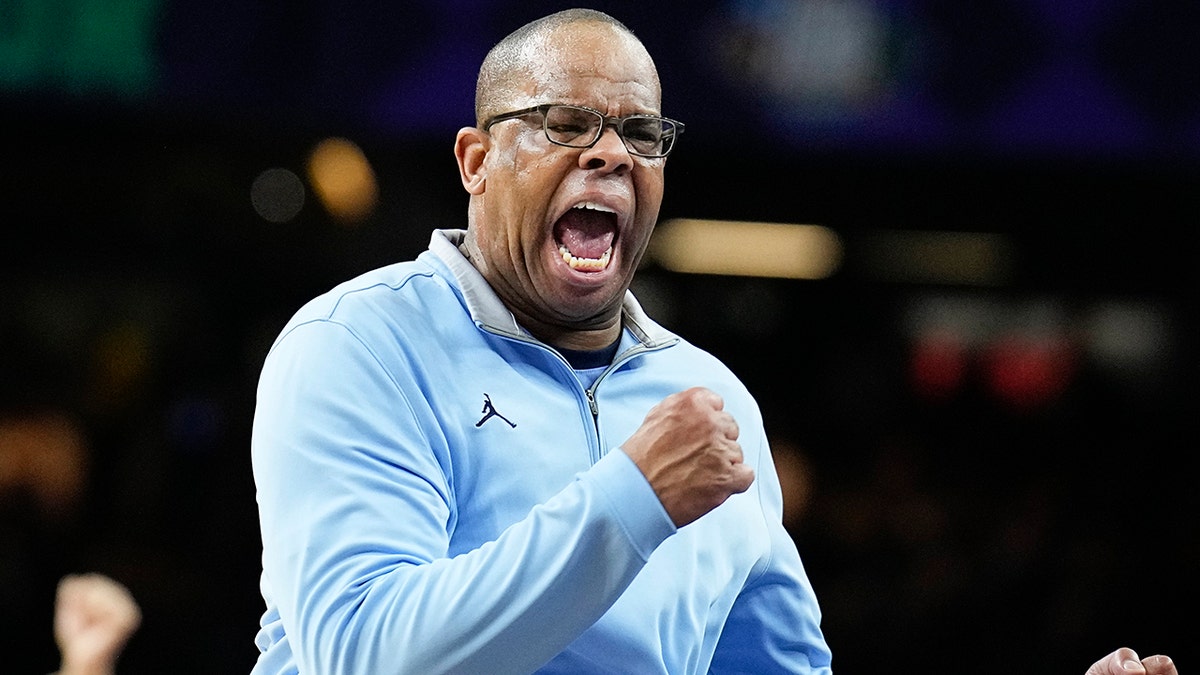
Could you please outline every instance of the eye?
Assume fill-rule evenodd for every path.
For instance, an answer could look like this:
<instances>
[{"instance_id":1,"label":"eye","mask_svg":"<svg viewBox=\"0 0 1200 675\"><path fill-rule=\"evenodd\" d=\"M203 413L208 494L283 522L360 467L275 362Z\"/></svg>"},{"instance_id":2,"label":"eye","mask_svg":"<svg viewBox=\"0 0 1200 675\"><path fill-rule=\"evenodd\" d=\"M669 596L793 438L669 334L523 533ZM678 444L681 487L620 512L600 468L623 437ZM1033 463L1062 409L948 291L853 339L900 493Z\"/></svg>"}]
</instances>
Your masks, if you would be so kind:
<instances>
[{"instance_id":1,"label":"eye","mask_svg":"<svg viewBox=\"0 0 1200 675\"><path fill-rule=\"evenodd\" d=\"M626 139L632 142L642 143L657 144L663 136L664 127L660 120L653 118L635 118L626 118L623 124L623 133Z\"/></svg>"},{"instance_id":2,"label":"eye","mask_svg":"<svg viewBox=\"0 0 1200 675\"><path fill-rule=\"evenodd\" d=\"M564 106L552 108L547 111L545 123L547 132L551 134L554 139L560 141L568 141L578 137L586 135L593 131L599 122L599 117L589 111Z\"/></svg>"},{"instance_id":3,"label":"eye","mask_svg":"<svg viewBox=\"0 0 1200 675\"><path fill-rule=\"evenodd\" d=\"M547 122L547 128L556 133L563 134L570 134L577 135L587 131L587 126L579 121L569 121L567 122L559 122L553 123Z\"/></svg>"}]
</instances>

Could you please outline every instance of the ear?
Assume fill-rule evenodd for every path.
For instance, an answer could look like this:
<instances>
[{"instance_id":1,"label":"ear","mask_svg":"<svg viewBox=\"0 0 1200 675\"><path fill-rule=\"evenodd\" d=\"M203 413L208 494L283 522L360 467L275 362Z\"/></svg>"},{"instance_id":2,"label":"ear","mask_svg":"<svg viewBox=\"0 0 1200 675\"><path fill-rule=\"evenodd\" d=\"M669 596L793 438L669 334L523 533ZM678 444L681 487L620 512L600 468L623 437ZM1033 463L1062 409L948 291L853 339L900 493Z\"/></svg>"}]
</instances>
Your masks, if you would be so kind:
<instances>
[{"instance_id":1,"label":"ear","mask_svg":"<svg viewBox=\"0 0 1200 675\"><path fill-rule=\"evenodd\" d=\"M462 183L467 192L473 195L478 195L484 193L486 181L485 159L490 146L490 136L485 132L475 127L463 127L457 134L455 146L455 153Z\"/></svg>"}]
</instances>

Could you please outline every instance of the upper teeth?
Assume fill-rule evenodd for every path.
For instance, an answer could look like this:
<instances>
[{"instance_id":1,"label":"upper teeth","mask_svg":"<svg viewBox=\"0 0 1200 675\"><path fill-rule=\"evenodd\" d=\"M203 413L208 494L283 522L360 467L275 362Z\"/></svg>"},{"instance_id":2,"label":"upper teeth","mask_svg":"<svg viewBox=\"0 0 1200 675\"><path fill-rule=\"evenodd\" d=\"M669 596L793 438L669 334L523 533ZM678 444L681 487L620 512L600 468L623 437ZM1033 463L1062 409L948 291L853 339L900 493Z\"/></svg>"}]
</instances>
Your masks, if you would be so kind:
<instances>
[{"instance_id":1,"label":"upper teeth","mask_svg":"<svg viewBox=\"0 0 1200 675\"><path fill-rule=\"evenodd\" d=\"M615 210L601 204L593 202L584 202L576 205L574 208L588 209L611 213L615 213Z\"/></svg>"}]
</instances>

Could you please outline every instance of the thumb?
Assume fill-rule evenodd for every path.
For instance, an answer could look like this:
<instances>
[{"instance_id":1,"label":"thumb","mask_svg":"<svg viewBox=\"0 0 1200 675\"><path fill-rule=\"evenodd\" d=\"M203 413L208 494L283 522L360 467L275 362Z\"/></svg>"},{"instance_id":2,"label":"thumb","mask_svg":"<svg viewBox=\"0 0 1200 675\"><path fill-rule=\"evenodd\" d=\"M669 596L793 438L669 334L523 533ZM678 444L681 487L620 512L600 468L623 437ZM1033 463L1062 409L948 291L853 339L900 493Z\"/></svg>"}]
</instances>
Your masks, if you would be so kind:
<instances>
[{"instance_id":1,"label":"thumb","mask_svg":"<svg viewBox=\"0 0 1200 675\"><path fill-rule=\"evenodd\" d=\"M1128 648L1122 648L1110 653L1095 663L1088 670L1086 675L1146 675L1146 671L1135 652Z\"/></svg>"},{"instance_id":2,"label":"thumb","mask_svg":"<svg viewBox=\"0 0 1200 675\"><path fill-rule=\"evenodd\" d=\"M1123 675L1145 675L1146 670L1136 652L1131 649L1126 648L1122 648L1115 653L1119 662L1120 672Z\"/></svg>"},{"instance_id":3,"label":"thumb","mask_svg":"<svg viewBox=\"0 0 1200 675\"><path fill-rule=\"evenodd\" d=\"M1141 662L1135 659L1130 659L1121 664L1126 675L1144 675L1146 672L1144 667Z\"/></svg>"}]
</instances>

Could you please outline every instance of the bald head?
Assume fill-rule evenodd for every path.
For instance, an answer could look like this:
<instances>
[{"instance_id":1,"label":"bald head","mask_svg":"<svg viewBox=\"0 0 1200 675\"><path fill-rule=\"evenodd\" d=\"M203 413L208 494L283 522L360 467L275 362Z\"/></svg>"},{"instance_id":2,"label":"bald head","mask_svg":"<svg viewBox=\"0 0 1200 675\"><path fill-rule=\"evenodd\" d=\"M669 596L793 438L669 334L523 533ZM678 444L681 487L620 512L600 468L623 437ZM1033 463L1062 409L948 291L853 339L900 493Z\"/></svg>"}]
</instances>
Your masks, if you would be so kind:
<instances>
[{"instance_id":1,"label":"bald head","mask_svg":"<svg viewBox=\"0 0 1200 675\"><path fill-rule=\"evenodd\" d=\"M510 101L525 92L536 69L543 66L542 59L546 53L548 40L560 31L568 31L577 25L607 26L627 37L650 60L641 43L627 26L610 15L596 10L578 8L560 11L530 22L514 31L497 43L485 56L478 75L475 98L476 125L481 125L491 116L507 111ZM657 91L660 87L656 74L654 81L647 83Z\"/></svg>"}]
</instances>

